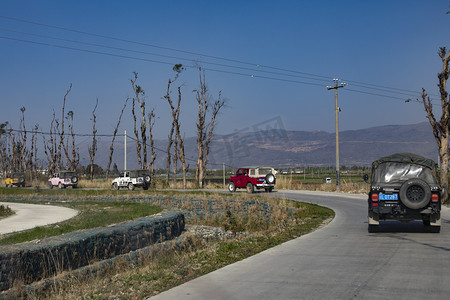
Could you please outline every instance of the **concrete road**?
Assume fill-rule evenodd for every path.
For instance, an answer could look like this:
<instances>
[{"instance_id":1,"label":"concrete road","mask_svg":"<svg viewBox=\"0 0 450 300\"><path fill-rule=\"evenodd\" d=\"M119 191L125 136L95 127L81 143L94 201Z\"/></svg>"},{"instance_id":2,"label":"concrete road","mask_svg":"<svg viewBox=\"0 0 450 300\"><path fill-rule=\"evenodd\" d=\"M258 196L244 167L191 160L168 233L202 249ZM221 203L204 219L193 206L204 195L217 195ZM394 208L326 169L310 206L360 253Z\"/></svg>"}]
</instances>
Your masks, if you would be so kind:
<instances>
[{"instance_id":1,"label":"concrete road","mask_svg":"<svg viewBox=\"0 0 450 300\"><path fill-rule=\"evenodd\" d=\"M421 222L411 222L407 224L391 221L380 225L380 232L373 234L367 233L367 212L366 195L352 195L325 193L278 191L276 196L328 206L336 212L336 217L329 225L316 231L263 252L244 260L228 266L155 296L150 299L271 299L450 299L450 212L447 206L443 208L441 233L427 233Z\"/></svg>"},{"instance_id":2,"label":"concrete road","mask_svg":"<svg viewBox=\"0 0 450 300\"><path fill-rule=\"evenodd\" d=\"M31 229L38 226L43 226L64 221L77 215L78 211L68 208L50 205L41 205L20 203L4 202L0 202L0 205L9 206L15 213L15 214L7 218L0 220L0 234L4 234L14 232Z\"/></svg>"}]
</instances>

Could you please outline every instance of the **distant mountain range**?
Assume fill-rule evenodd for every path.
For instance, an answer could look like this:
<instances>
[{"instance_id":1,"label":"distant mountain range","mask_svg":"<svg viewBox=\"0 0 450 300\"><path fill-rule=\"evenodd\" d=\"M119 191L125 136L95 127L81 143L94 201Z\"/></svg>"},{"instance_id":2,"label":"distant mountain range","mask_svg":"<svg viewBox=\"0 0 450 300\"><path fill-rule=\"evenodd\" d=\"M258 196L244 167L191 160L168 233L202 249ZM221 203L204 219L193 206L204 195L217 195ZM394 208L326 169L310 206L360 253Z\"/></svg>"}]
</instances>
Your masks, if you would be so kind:
<instances>
[{"instance_id":1,"label":"distant mountain range","mask_svg":"<svg viewBox=\"0 0 450 300\"><path fill-rule=\"evenodd\" d=\"M228 167L235 167L253 165L268 165L280 168L303 166L335 166L335 134L322 131L296 131L280 129L270 129L266 130L238 132L228 135L216 135L213 141L209 157L209 169L221 169L223 163ZM398 152L412 152L432 159L437 161L437 147L430 124L426 121L418 124L406 125L389 125L357 130L340 131L340 166L369 166L374 159ZM109 149L110 141L103 139L98 141L98 149L94 164L95 163L105 168L109 157ZM196 166L196 138L185 138L186 157L191 168ZM157 140L154 145L158 149L156 167L161 168L165 167L167 141ZM127 147L127 168L137 168L137 157L135 143L128 138ZM119 169L123 168L124 143L122 138L116 138L113 160L118 165ZM79 143L81 162L84 166L89 164L89 156L87 150L87 144Z\"/></svg>"}]
</instances>

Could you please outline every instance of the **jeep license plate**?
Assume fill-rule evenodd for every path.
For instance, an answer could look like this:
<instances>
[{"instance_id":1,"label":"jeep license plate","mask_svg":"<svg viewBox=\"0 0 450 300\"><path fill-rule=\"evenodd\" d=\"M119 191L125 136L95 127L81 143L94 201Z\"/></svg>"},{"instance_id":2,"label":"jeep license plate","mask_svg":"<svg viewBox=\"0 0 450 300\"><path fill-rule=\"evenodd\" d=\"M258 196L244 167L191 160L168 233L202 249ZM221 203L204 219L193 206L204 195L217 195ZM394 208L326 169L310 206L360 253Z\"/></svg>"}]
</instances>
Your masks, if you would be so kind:
<instances>
[{"instance_id":1,"label":"jeep license plate","mask_svg":"<svg viewBox=\"0 0 450 300\"><path fill-rule=\"evenodd\" d=\"M398 200L398 194L387 194L379 193L379 200Z\"/></svg>"}]
</instances>

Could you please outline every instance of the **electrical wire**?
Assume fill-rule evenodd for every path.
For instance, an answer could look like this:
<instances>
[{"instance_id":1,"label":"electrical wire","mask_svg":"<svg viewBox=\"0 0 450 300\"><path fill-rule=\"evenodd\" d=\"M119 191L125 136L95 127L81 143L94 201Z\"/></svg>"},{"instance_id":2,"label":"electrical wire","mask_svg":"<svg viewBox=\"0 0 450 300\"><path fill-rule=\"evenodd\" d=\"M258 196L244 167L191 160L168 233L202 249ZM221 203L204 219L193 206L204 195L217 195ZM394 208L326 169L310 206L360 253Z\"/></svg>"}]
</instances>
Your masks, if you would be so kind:
<instances>
[{"instance_id":1,"label":"electrical wire","mask_svg":"<svg viewBox=\"0 0 450 300\"><path fill-rule=\"evenodd\" d=\"M67 42L80 44L84 45L104 48L109 49L135 53L138 54L150 55L155 56L173 59L176 59L182 61L192 61L192 59L188 58L167 55L144 51L140 51L118 47L114 47L96 43L92 43L69 39L60 38L46 35L36 34L20 31L12 30L4 28L0 28L1 31L5 31L10 32L37 37L50 39ZM302 78L313 80L319 80L325 82L329 82L330 78L323 79L313 78L305 76L287 74L283 73L267 71L263 70L246 67L242 67L223 64L217 63L201 60L196 60L197 63L217 66L222 67L232 68L251 71L256 72L260 72L283 76ZM19 41L25 41L24 39Z\"/></svg>"},{"instance_id":2,"label":"electrical wire","mask_svg":"<svg viewBox=\"0 0 450 300\"><path fill-rule=\"evenodd\" d=\"M274 75L285 76L289 76L325 81L331 78L326 76L303 72L296 70L292 70L253 63L232 59L188 51L135 41L83 31L26 20L22 19L4 16L0 16L0 18L56 29L90 36L100 38L117 41L171 51L192 55L196 55L210 58L220 60L252 66L256 66L258 69L254 69L215 63L205 61L201 61L202 63L224 67L235 68L257 72L263 72L270 73ZM420 93L416 91L365 83L351 80L344 80L362 88L378 90L385 92L401 94L413 97ZM71 47L48 44L48 43L35 42L18 39L8 38L16 41L29 42L47 46L55 47L92 53L119 57L122 58L135 59L157 63L170 64L170 63L121 55L89 50L75 48ZM103 45L63 39L41 35L41 37L64 40L71 42L81 43L88 45L118 50L159 56L169 58L175 58L181 60L190 60L190 59L158 54L113 47ZM282 79L262 76L256 76L253 74L243 74L235 72L229 72L222 70L211 69L203 68L206 70L225 73L283 81ZM258 68L266 68L291 73L290 74L264 71ZM321 85L289 80L284 81L289 82L321 86ZM398 97L393 97L386 95L381 95L381 97L398 99ZM39 36L35 34L26 33L15 31L18 33ZM302 74L311 77L301 76L296 76L291 74ZM352 90L352 91L364 93L363 91ZM14 30L3 29L3 30L14 31ZM379 96L380 94L371 93Z\"/></svg>"},{"instance_id":3,"label":"electrical wire","mask_svg":"<svg viewBox=\"0 0 450 300\"><path fill-rule=\"evenodd\" d=\"M0 39L3 39L16 41L58 48L72 50L82 52L103 55L108 56L128 59L141 61L162 64L169 65L173 66L175 63L171 62L142 58L124 55L110 53L92 50L78 48L48 43L27 40L15 38L4 36L0 36ZM204 70L228 74L235 75L243 76L253 78L258 78L270 80L274 80L289 83L294 83L315 86L323 87L323 84L316 83L303 81L293 80L282 78L273 77L237 72L230 71L204 67L202 69ZM349 91L363 93L377 96L405 101L405 99L393 96L367 92L350 89L346 89ZM186 65L185 68L196 68L199 66L193 65ZM247 68L240 68L243 69L249 69ZM272 72L265 72L268 73L274 73ZM413 95L407 94L411 96Z\"/></svg>"}]
</instances>

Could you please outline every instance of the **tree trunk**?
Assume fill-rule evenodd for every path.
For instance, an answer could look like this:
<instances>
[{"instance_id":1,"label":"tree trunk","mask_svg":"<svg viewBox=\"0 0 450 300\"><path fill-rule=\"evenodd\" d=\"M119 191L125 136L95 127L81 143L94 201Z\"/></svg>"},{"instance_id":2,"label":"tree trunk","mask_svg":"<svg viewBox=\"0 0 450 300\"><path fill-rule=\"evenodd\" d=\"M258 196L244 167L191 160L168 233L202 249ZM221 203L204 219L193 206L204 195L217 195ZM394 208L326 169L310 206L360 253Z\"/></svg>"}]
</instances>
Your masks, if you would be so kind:
<instances>
[{"instance_id":1,"label":"tree trunk","mask_svg":"<svg viewBox=\"0 0 450 300\"><path fill-rule=\"evenodd\" d=\"M440 150L439 148L440 166L440 178L441 188L445 191L444 194L443 198L440 200L444 203L448 203L448 187L449 189L448 180L448 166L449 156L448 149L442 146ZM441 143L448 145L448 135L447 133L447 137L441 139Z\"/></svg>"},{"instance_id":2,"label":"tree trunk","mask_svg":"<svg viewBox=\"0 0 450 300\"><path fill-rule=\"evenodd\" d=\"M449 75L449 69L450 51L447 53L446 47L440 47L438 54L442 60L443 64L443 68L442 72L438 74L439 83L438 86L440 91L442 115L438 121L434 115L431 99L427 95L424 89L422 89L422 100L431 126L433 130L433 134L439 149L440 167L440 185L444 192L441 200L444 204L448 202L448 173L449 151L448 141L449 139L450 113L450 101L448 93L446 90L446 85Z\"/></svg>"},{"instance_id":3,"label":"tree trunk","mask_svg":"<svg viewBox=\"0 0 450 300\"><path fill-rule=\"evenodd\" d=\"M122 109L117 123L114 131L112 140L110 146L110 153L108 162L106 170L106 177L108 180L110 171L110 166L112 162L112 160L114 149L114 145L115 137L116 137L123 113L126 107L127 103L129 99L127 98L124 105Z\"/></svg>"},{"instance_id":4,"label":"tree trunk","mask_svg":"<svg viewBox=\"0 0 450 300\"><path fill-rule=\"evenodd\" d=\"M96 101L96 104L94 108L92 113L93 117L93 134L92 147L88 147L88 151L90 156L90 176L92 182L94 178L94 160L97 149L97 145L96 134L97 130L95 129L96 121L96 117L95 113L98 103L98 98Z\"/></svg>"}]
</instances>

